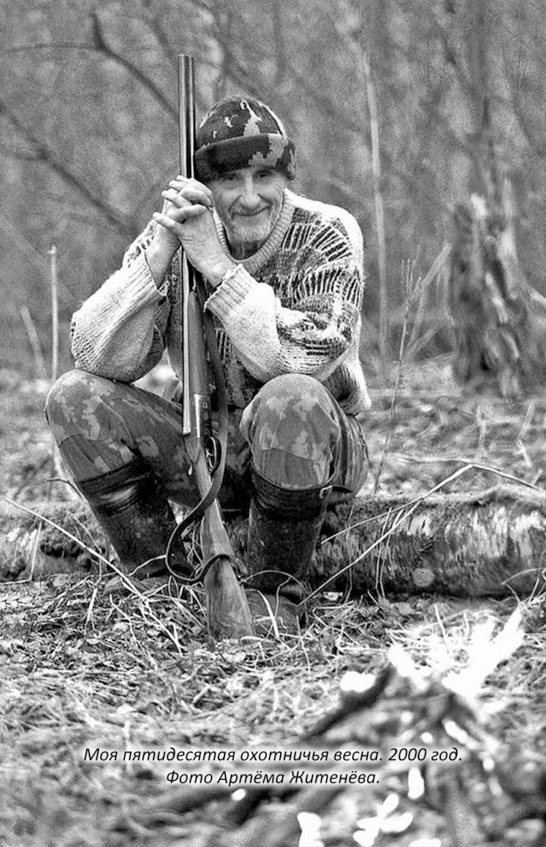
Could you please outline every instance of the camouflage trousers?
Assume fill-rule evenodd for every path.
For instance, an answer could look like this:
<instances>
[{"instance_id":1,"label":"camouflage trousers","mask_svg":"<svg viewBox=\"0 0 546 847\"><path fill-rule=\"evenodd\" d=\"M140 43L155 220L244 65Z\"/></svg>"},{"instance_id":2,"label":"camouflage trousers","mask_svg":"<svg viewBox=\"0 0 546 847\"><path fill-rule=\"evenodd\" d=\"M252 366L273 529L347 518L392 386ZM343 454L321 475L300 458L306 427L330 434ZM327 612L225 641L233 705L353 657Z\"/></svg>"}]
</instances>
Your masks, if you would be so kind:
<instances>
[{"instance_id":1,"label":"camouflage trousers","mask_svg":"<svg viewBox=\"0 0 546 847\"><path fill-rule=\"evenodd\" d=\"M346 415L328 391L312 377L288 373L265 384L246 408L230 412L228 450L221 502L228 505L248 492L250 464L269 482L282 488L295 490L310 489L331 482L334 486L356 493L363 484L367 470L367 454L363 430L356 418ZM184 444L181 405L131 385L102 378L80 370L65 373L54 385L47 398L46 415L62 457L75 483L99 477L141 457L162 482L169 499L189 507L200 499Z\"/></svg>"}]
</instances>

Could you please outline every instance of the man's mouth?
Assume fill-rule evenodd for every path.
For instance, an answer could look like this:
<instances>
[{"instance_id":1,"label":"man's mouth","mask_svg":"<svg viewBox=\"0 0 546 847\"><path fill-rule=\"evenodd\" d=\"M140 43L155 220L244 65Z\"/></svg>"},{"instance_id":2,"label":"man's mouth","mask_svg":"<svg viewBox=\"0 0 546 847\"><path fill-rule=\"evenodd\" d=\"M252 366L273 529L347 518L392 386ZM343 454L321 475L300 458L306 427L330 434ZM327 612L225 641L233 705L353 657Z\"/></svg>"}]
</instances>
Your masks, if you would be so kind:
<instances>
[{"instance_id":1,"label":"man's mouth","mask_svg":"<svg viewBox=\"0 0 546 847\"><path fill-rule=\"evenodd\" d=\"M262 207L261 209L253 210L238 210L234 212L234 216L241 217L250 218L257 217L264 212L268 210L268 207Z\"/></svg>"}]
</instances>

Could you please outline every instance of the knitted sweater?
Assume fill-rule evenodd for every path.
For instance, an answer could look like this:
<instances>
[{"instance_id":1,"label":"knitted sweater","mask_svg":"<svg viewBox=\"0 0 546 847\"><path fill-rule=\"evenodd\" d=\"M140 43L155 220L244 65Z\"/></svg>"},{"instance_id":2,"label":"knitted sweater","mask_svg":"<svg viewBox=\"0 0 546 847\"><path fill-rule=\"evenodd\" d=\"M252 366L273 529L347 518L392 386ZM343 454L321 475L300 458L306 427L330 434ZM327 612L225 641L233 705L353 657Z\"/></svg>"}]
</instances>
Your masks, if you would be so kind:
<instances>
[{"instance_id":1,"label":"knitted sweater","mask_svg":"<svg viewBox=\"0 0 546 847\"><path fill-rule=\"evenodd\" d=\"M237 271L210 292L205 306L213 315L230 404L244 409L265 381L289 372L311 375L323 383L348 414L358 414L369 407L369 399L359 357L360 314L364 285L362 236L356 220L345 210L298 196L286 189L282 209L272 233L258 252L238 263ZM159 361L166 347L173 370L180 378L182 354L181 284L173 265L158 289L144 257L157 225L152 221L127 251L121 267L75 313L72 323L72 351L77 367L107 378L131 383L145 374ZM221 221L216 217L217 230L225 250L229 251Z\"/></svg>"}]
</instances>

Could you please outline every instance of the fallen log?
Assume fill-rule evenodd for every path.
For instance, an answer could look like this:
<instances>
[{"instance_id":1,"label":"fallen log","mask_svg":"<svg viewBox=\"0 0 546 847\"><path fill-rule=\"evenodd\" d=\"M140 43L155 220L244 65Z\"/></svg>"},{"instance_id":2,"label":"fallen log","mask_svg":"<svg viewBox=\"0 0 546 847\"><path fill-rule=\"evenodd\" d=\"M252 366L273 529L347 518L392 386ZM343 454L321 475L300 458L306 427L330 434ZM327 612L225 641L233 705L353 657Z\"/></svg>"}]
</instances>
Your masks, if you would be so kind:
<instances>
[{"instance_id":1,"label":"fallen log","mask_svg":"<svg viewBox=\"0 0 546 847\"><path fill-rule=\"evenodd\" d=\"M346 521L351 527L323 545L317 560L313 583L318 586L335 577L328 587L358 595L379 591L388 594L434 593L464 597L529 595L543 587L546 577L546 492L518 487L500 486L476 493L429 496L412 505L400 497L373 497L358 500L349 517L346 506L340 522ZM352 562L356 563L342 573L343 567Z\"/></svg>"},{"instance_id":2,"label":"fallen log","mask_svg":"<svg viewBox=\"0 0 546 847\"><path fill-rule=\"evenodd\" d=\"M500 486L477 493L430 496L411 503L399 496L357 498L353 506L340 506L328 524L334 535L322 542L316 556L311 582L313 588L347 592L354 596L365 596L370 592L391 595L427 593L464 597L528 595L543 589L546 579L546 492L514 486ZM14 508L0 519L0 580L47 577L58 572L92 572L102 555L102 568L113 552L94 518L83 503L75 508L73 503L35 507L33 515ZM234 548L244 556L245 524L240 520L227 525Z\"/></svg>"}]
</instances>

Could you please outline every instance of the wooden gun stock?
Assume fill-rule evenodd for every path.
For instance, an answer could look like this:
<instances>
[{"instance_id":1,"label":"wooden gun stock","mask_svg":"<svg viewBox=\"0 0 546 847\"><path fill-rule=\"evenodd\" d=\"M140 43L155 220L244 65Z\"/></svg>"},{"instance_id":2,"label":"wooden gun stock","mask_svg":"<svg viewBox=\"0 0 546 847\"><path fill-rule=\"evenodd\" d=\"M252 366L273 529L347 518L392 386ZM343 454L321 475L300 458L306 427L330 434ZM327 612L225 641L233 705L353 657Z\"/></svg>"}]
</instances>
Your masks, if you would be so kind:
<instances>
[{"instance_id":1,"label":"wooden gun stock","mask_svg":"<svg viewBox=\"0 0 546 847\"><path fill-rule=\"evenodd\" d=\"M180 265L183 283L183 435L200 496L204 497L211 488L212 480L204 438L204 425L210 412L207 358L202 310L197 290L203 282L180 250ZM202 518L200 530L202 554L205 562L212 563L206 569L204 578L209 636L216 640L254 635L254 626L244 591L237 580L232 566L235 558L223 521L218 502L215 498L206 509ZM193 56L179 55L178 62L180 173L188 178L193 176L195 124Z\"/></svg>"}]
</instances>

